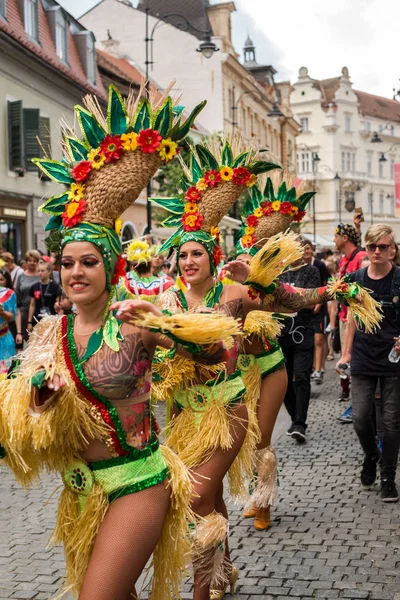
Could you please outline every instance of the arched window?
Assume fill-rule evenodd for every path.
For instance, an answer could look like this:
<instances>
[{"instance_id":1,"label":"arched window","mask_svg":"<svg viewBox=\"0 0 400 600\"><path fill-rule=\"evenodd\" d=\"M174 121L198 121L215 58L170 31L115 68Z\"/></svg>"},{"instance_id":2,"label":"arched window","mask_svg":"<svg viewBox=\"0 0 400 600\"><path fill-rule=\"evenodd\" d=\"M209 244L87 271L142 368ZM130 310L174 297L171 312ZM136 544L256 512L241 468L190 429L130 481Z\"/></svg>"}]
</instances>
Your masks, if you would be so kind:
<instances>
[{"instance_id":1,"label":"arched window","mask_svg":"<svg viewBox=\"0 0 400 600\"><path fill-rule=\"evenodd\" d=\"M125 244L129 242L133 239L137 237L136 229L135 228L134 224L128 221L124 223L123 228L121 234L121 238L122 244Z\"/></svg>"}]
</instances>

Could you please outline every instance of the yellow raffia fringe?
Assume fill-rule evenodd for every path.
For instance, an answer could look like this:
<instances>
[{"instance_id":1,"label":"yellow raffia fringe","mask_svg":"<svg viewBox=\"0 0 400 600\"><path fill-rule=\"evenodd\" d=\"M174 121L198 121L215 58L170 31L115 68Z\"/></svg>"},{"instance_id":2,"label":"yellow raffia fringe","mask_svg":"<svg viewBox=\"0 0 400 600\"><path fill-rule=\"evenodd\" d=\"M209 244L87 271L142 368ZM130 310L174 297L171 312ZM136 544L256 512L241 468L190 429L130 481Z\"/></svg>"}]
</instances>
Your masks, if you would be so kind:
<instances>
[{"instance_id":1,"label":"yellow raffia fringe","mask_svg":"<svg viewBox=\"0 0 400 600\"><path fill-rule=\"evenodd\" d=\"M225 363L220 363L213 365L204 365L193 360L177 355L173 358L162 358L162 352L159 356L160 360L154 361L152 365L152 372L162 379L159 381L153 381L152 386L152 392L156 400L163 401L172 402L176 391L182 388L192 386L200 380L210 379L213 376L217 376L225 367Z\"/></svg>"},{"instance_id":2,"label":"yellow raffia fringe","mask_svg":"<svg viewBox=\"0 0 400 600\"><path fill-rule=\"evenodd\" d=\"M169 488L171 492L171 505L163 526L161 537L154 552L152 564L153 570L150 600L169 600L173 598L179 598L179 588L186 569L191 560L191 542L188 532L188 524L194 522L195 517L190 507L192 495L192 482L189 474L183 463L171 449L161 444L160 450L169 470Z\"/></svg>"},{"instance_id":3,"label":"yellow raffia fringe","mask_svg":"<svg viewBox=\"0 0 400 600\"><path fill-rule=\"evenodd\" d=\"M197 521L192 540L192 559L194 572L198 575L200 585L206 585L212 583L215 585L223 582L226 570L229 565L225 563L225 548L229 525L227 519L220 513L215 511L202 518L197 516Z\"/></svg>"},{"instance_id":4,"label":"yellow raffia fringe","mask_svg":"<svg viewBox=\"0 0 400 600\"><path fill-rule=\"evenodd\" d=\"M253 478L252 486L254 487L254 491L246 508L266 508L272 505L276 499L277 495L278 465L276 454L271 445L265 448L257 451L254 456L254 467L257 474Z\"/></svg>"},{"instance_id":5,"label":"yellow raffia fringe","mask_svg":"<svg viewBox=\"0 0 400 600\"><path fill-rule=\"evenodd\" d=\"M240 335L241 331L240 322L233 318L220 314L185 313L181 314L157 316L147 312L138 312L138 315L131 321L135 326L151 329L156 329L167 335L171 334L183 341L204 345L214 344L222 341L229 349L233 344L233 336Z\"/></svg>"},{"instance_id":6,"label":"yellow raffia fringe","mask_svg":"<svg viewBox=\"0 0 400 600\"><path fill-rule=\"evenodd\" d=\"M364 326L366 333L374 333L379 327L379 323L383 320L382 307L370 294L371 291L358 285L358 291L357 298L346 299L351 314L355 320L357 328ZM333 277L332 281L328 282L327 291L333 298L337 292L343 292L343 287L344 283L342 279Z\"/></svg>"},{"instance_id":7,"label":"yellow raffia fringe","mask_svg":"<svg viewBox=\"0 0 400 600\"><path fill-rule=\"evenodd\" d=\"M250 269L247 279L248 282L255 282L266 288L275 281L280 274L289 268L292 263L302 258L303 253L299 243L297 240L298 234L289 231L287 232L278 234L270 238L251 260L249 265Z\"/></svg>"},{"instance_id":8,"label":"yellow raffia fringe","mask_svg":"<svg viewBox=\"0 0 400 600\"><path fill-rule=\"evenodd\" d=\"M59 317L46 317L35 327L26 350L21 355L21 364L14 377L0 383L0 431L2 443L7 453L5 460L19 482L26 487L37 478L42 470L63 472L68 464L76 458L78 451L86 447L91 439L108 440L110 428L95 415L92 407L84 397L80 395L72 380L64 360L61 344L61 332ZM28 413L32 397L31 377L42 368L46 371L47 377L51 378L56 373L64 378L66 385L54 395L54 402L38 417L32 416Z\"/></svg>"},{"instance_id":9,"label":"yellow raffia fringe","mask_svg":"<svg viewBox=\"0 0 400 600\"><path fill-rule=\"evenodd\" d=\"M208 461L217 449L228 450L233 445L233 439L230 430L230 425L232 418L225 405L216 401L212 401L206 411L202 413L202 419L200 423L196 423L194 411L190 408L184 408L178 416L172 419L170 433L166 436L165 444L176 452L187 468L194 468Z\"/></svg>"},{"instance_id":10,"label":"yellow raffia fringe","mask_svg":"<svg viewBox=\"0 0 400 600\"><path fill-rule=\"evenodd\" d=\"M256 449L259 438L256 431L249 427L245 439L237 456L233 462L228 472L229 491L232 497L236 498L238 500L248 500L248 492L245 485L245 481L251 478L253 470L253 455ZM258 424L257 422L257 429L259 432Z\"/></svg>"},{"instance_id":11,"label":"yellow raffia fringe","mask_svg":"<svg viewBox=\"0 0 400 600\"><path fill-rule=\"evenodd\" d=\"M60 498L56 525L50 543L55 544L63 543L64 547L67 575L65 586L77 599L82 585L89 561L95 538L109 506L108 498L101 485L94 483L91 491L87 498L84 509L81 513L78 497L70 488L64 488Z\"/></svg>"},{"instance_id":12,"label":"yellow raffia fringe","mask_svg":"<svg viewBox=\"0 0 400 600\"><path fill-rule=\"evenodd\" d=\"M274 339L280 334L283 324L271 313L260 311L250 311L245 320L243 331L243 335L245 339L253 335L257 335L263 340L268 337Z\"/></svg>"}]
</instances>

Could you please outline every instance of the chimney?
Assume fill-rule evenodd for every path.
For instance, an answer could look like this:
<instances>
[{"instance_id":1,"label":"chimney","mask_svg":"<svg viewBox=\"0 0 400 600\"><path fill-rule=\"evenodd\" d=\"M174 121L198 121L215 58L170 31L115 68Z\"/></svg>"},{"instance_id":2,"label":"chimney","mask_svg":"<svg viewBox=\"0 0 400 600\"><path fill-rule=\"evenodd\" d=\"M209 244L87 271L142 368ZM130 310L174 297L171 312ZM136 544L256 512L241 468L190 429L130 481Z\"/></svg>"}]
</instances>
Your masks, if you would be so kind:
<instances>
[{"instance_id":1,"label":"chimney","mask_svg":"<svg viewBox=\"0 0 400 600\"><path fill-rule=\"evenodd\" d=\"M235 4L232 1L219 4L211 5L207 6L207 14L212 28L213 36L221 38L223 45L223 51L227 52L236 56L238 56L235 51L232 44L231 29L231 19L230 14L236 10Z\"/></svg>"}]
</instances>

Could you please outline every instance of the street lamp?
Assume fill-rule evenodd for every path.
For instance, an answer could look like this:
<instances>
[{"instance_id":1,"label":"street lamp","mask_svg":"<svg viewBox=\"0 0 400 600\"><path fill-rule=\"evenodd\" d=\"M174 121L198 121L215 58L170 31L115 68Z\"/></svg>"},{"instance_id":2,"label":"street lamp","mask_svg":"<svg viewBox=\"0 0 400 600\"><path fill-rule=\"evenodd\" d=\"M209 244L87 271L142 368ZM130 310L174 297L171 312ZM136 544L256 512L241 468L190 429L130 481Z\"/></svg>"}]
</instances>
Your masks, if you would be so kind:
<instances>
[{"instance_id":1,"label":"street lamp","mask_svg":"<svg viewBox=\"0 0 400 600\"><path fill-rule=\"evenodd\" d=\"M276 118L285 117L285 119L286 121L286 117L279 108L280 107L276 104L278 103L274 103L272 108L269 112L267 116L269 117Z\"/></svg>"},{"instance_id":2,"label":"street lamp","mask_svg":"<svg viewBox=\"0 0 400 600\"><path fill-rule=\"evenodd\" d=\"M341 222L341 200L342 202L341 193L342 189L341 188L341 178L338 173L337 171L336 173L333 180L338 181L339 186L338 203L339 222Z\"/></svg>"},{"instance_id":3,"label":"street lamp","mask_svg":"<svg viewBox=\"0 0 400 600\"><path fill-rule=\"evenodd\" d=\"M150 9L146 7L145 12L146 16L145 23L145 64L146 80L145 89L147 97L149 97L150 88L149 79L149 65L153 71L154 60L153 59L153 49L154 33L158 26L169 22L165 20L175 17L181 18L184 24L176 26L183 31L188 31L190 28L203 35L204 39L200 44L196 51L201 53L206 59L211 58L213 54L220 50L211 40L212 30L204 31L200 30L196 27L184 16L178 13L170 13L165 15L157 20L149 35L149 17ZM147 222L145 234L150 234L152 225L152 205L149 199L151 196L151 181L147 183L146 193L147 197L146 202L146 208Z\"/></svg>"}]
</instances>

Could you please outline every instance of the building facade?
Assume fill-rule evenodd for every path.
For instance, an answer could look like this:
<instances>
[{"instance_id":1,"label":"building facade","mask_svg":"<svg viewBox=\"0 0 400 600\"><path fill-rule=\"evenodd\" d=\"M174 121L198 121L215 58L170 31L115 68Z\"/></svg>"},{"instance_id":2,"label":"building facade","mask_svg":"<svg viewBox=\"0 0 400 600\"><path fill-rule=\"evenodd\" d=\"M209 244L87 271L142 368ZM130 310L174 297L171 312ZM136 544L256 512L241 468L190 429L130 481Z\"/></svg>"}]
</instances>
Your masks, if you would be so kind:
<instances>
[{"instance_id":1,"label":"building facade","mask_svg":"<svg viewBox=\"0 0 400 600\"><path fill-rule=\"evenodd\" d=\"M395 163L400 162L400 103L394 100L354 90L348 69L344 66L341 76L323 80L312 79L307 68L301 67L291 95L291 106L296 119L301 124L301 132L297 139L297 173L299 178L307 179L317 191L315 202L315 215L311 207L304 230L311 235L316 231L317 235L332 238L335 224L340 221L352 222L355 208L362 207L366 225L378 222L389 223L400 238L400 220L396 215L394 180Z\"/></svg>"},{"instance_id":2,"label":"building facade","mask_svg":"<svg viewBox=\"0 0 400 600\"><path fill-rule=\"evenodd\" d=\"M106 103L106 94L96 66L93 34L85 29L53 0L6 0L0 3L0 246L12 252L18 260L28 248L38 248L44 251L44 228L47 217L36 210L45 198L56 193L57 184L44 177L30 159L48 154L56 159L61 159L61 144L60 119L70 124L74 123L73 107L88 93L95 93L100 101Z\"/></svg>"}]
</instances>

